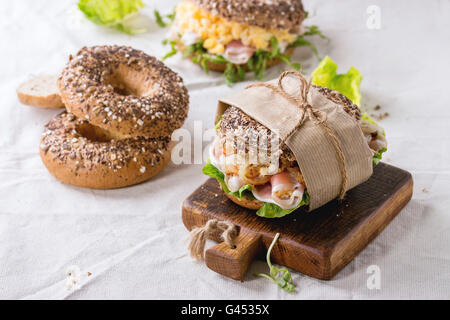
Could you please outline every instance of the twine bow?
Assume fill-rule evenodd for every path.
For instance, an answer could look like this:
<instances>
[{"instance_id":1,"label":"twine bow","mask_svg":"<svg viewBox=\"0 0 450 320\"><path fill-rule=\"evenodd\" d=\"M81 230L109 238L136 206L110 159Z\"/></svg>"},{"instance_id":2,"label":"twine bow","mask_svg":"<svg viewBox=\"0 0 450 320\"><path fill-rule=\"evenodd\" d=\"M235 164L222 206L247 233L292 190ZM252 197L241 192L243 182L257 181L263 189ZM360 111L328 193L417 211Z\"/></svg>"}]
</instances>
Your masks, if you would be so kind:
<instances>
[{"instance_id":1,"label":"twine bow","mask_svg":"<svg viewBox=\"0 0 450 320\"><path fill-rule=\"evenodd\" d=\"M269 83L255 83L246 87L246 89L254 87L266 87L272 90L297 106L298 106L302 113L300 120L292 130L288 133L283 141L284 142L288 139L290 135L303 125L307 118L313 122L313 123L322 127L329 138L336 152L341 172L342 180L340 191L338 198L343 200L347 189L348 180L344 154L339 140L328 124L327 119L327 114L323 111L315 108L310 105L307 99L310 87L311 87L311 78L309 81L298 71L291 70L283 72L279 78L277 86ZM283 79L289 75L293 75L300 81L300 92L299 97L286 92L283 86Z\"/></svg>"},{"instance_id":2,"label":"twine bow","mask_svg":"<svg viewBox=\"0 0 450 320\"><path fill-rule=\"evenodd\" d=\"M192 229L190 233L190 239L188 247L189 253L190 251L190 256L198 260L204 260L204 248L207 237L217 231L222 232L222 238L231 248L235 248L235 239L237 235L236 227L233 223L225 221L219 221L215 219L212 219L207 221L203 227L197 227Z\"/></svg>"}]
</instances>

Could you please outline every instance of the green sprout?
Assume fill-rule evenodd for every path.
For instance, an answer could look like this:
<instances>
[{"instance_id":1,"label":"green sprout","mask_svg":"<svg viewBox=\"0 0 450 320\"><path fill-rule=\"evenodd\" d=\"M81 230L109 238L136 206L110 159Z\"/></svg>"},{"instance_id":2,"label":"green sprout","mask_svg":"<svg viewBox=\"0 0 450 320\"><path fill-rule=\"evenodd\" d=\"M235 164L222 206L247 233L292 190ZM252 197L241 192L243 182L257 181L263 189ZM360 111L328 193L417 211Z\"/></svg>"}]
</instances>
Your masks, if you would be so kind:
<instances>
[{"instance_id":1,"label":"green sprout","mask_svg":"<svg viewBox=\"0 0 450 320\"><path fill-rule=\"evenodd\" d=\"M285 291L292 294L295 290L295 286L292 279L290 272L287 268L279 268L273 265L272 264L270 258L271 251L274 245L278 239L281 234L277 233L274 238L269 248L266 256L266 260L270 270L269 274L260 273L255 275L266 278L272 281Z\"/></svg>"}]
</instances>

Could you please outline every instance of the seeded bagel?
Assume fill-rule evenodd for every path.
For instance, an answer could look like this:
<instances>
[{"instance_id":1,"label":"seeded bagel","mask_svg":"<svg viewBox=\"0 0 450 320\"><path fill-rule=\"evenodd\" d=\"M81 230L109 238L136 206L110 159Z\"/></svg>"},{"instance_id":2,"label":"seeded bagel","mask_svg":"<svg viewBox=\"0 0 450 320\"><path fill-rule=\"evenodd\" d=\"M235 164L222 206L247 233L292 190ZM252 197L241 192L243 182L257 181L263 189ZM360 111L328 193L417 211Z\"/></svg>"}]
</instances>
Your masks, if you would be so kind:
<instances>
[{"instance_id":1,"label":"seeded bagel","mask_svg":"<svg viewBox=\"0 0 450 320\"><path fill-rule=\"evenodd\" d=\"M62 99L68 111L80 118L89 120L91 124L114 133L116 137L127 138L136 136L149 137L167 137L176 129L182 126L187 115L189 99L187 91L181 78L174 72L157 59L131 47L115 46L95 46L82 48L75 57L71 56L58 81L58 85Z\"/></svg>"},{"instance_id":2,"label":"seeded bagel","mask_svg":"<svg viewBox=\"0 0 450 320\"><path fill-rule=\"evenodd\" d=\"M170 137L151 138L135 137L118 140L111 138L110 133L99 127L94 126L87 121L79 118L72 114L65 111L55 117L47 125L40 142L40 153L42 160L50 173L58 179L65 183L77 186L98 189L107 189L118 188L136 184L147 180L159 173L167 164L170 160L170 154L171 148Z\"/></svg>"},{"instance_id":3,"label":"seeded bagel","mask_svg":"<svg viewBox=\"0 0 450 320\"><path fill-rule=\"evenodd\" d=\"M235 0L231 1L225 0L192 0L199 6L213 15L221 17L225 19L248 25L256 26L266 29L286 29L292 31L297 31L305 17L305 12L301 0Z\"/></svg>"}]
</instances>

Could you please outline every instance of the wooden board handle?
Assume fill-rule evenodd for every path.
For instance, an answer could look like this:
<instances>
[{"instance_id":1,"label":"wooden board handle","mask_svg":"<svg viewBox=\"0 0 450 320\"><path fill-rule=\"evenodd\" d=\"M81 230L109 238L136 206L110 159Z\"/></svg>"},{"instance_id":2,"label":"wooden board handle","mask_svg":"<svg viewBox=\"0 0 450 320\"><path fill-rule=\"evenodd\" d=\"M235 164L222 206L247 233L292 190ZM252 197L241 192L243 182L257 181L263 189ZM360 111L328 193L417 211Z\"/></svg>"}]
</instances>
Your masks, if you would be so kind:
<instances>
[{"instance_id":1,"label":"wooden board handle","mask_svg":"<svg viewBox=\"0 0 450 320\"><path fill-rule=\"evenodd\" d=\"M236 280L242 280L251 262L261 249L261 236L254 233L250 233L242 230L236 239L236 248L232 248L225 242L220 243L205 251L205 263L210 269L218 273Z\"/></svg>"}]
</instances>

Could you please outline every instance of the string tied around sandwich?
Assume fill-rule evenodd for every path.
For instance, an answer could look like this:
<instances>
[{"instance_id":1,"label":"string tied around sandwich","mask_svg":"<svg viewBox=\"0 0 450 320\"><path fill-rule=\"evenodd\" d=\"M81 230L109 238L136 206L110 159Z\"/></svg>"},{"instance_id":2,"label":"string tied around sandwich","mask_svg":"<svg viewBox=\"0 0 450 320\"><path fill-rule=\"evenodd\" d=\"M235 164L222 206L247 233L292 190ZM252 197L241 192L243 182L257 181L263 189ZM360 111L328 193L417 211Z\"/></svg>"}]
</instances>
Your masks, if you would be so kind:
<instances>
[{"instance_id":1,"label":"string tied around sandwich","mask_svg":"<svg viewBox=\"0 0 450 320\"><path fill-rule=\"evenodd\" d=\"M342 179L340 191L338 198L343 199L347 190L348 180L344 154L339 139L329 126L327 120L327 114L323 111L312 107L308 101L308 95L311 85L311 79L308 81L303 74L294 70L290 70L282 73L278 79L278 86L268 83L261 82L248 85L246 89L254 87L265 87L270 89L297 106L302 112L301 117L299 121L286 136L282 142L284 143L289 137L293 133L302 126L307 119L311 121L316 125L320 125L330 140L336 152L336 154L339 164ZM299 80L300 86L300 92L298 96L288 93L283 86L283 80L290 75L295 77Z\"/></svg>"},{"instance_id":2,"label":"string tied around sandwich","mask_svg":"<svg viewBox=\"0 0 450 320\"><path fill-rule=\"evenodd\" d=\"M220 221L216 219L209 219L204 226L200 227L193 228L190 233L189 240L188 251L189 249L190 256L198 260L204 260L204 252L206 240L209 236L217 232L221 232L221 236L224 241L232 248L236 248L235 241L238 234L236 226L233 223L225 221Z\"/></svg>"}]
</instances>

